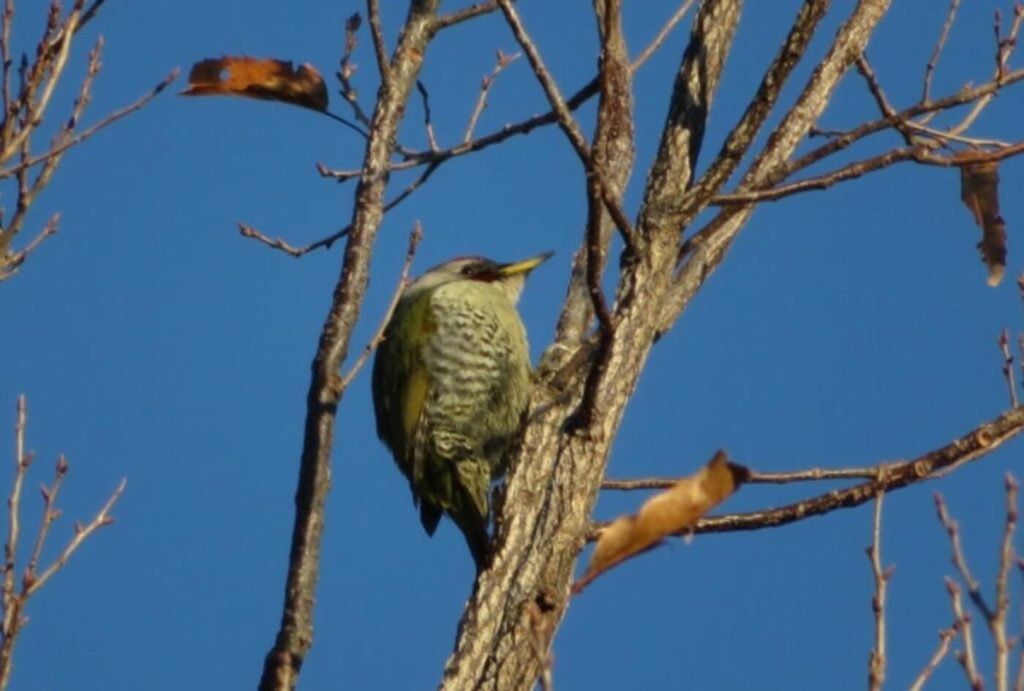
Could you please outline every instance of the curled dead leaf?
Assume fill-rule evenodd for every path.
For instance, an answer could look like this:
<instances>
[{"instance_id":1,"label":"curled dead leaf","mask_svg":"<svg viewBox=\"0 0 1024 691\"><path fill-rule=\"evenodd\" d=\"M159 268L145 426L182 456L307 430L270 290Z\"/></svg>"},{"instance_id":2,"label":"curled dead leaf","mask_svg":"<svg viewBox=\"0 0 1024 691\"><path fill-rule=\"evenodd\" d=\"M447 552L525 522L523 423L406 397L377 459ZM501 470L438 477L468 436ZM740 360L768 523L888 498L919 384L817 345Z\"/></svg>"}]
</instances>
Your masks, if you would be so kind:
<instances>
[{"instance_id":1,"label":"curled dead leaf","mask_svg":"<svg viewBox=\"0 0 1024 691\"><path fill-rule=\"evenodd\" d=\"M744 466L730 462L725 452L720 450L706 465L693 475L682 479L670 488L649 499L636 514L621 516L601 531L589 565L582 578L573 585L572 592L578 594L597 577L617 564L655 547L666 537L683 531L692 526L703 515L729 497L749 476L749 470Z\"/></svg>"},{"instance_id":2,"label":"curled dead leaf","mask_svg":"<svg viewBox=\"0 0 1024 691\"><path fill-rule=\"evenodd\" d=\"M323 112L327 110L328 100L326 84L318 71L310 64L303 64L296 68L288 61L226 56L218 59L206 59L194 64L189 75L189 86L181 94L188 96L219 95L232 95L283 102Z\"/></svg>"},{"instance_id":3,"label":"curled dead leaf","mask_svg":"<svg viewBox=\"0 0 1024 691\"><path fill-rule=\"evenodd\" d=\"M999 183L998 162L994 161L972 162L961 164L961 197L982 232L982 239L978 246L989 273L987 282L991 286L999 285L1005 272L1007 250L1005 224L999 211L998 187Z\"/></svg>"}]
</instances>

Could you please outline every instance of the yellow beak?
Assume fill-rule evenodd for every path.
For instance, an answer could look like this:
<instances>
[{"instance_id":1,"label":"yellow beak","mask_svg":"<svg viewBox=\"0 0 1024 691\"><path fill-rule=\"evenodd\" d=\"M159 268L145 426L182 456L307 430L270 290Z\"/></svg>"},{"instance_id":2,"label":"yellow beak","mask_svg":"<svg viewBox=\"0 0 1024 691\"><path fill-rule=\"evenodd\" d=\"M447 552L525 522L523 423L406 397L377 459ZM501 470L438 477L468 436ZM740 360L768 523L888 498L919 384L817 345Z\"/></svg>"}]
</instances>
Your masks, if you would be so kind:
<instances>
[{"instance_id":1,"label":"yellow beak","mask_svg":"<svg viewBox=\"0 0 1024 691\"><path fill-rule=\"evenodd\" d=\"M553 251L548 251L530 258L517 262L502 265L499 270L502 275L506 277L515 275L528 273L555 254Z\"/></svg>"}]
</instances>

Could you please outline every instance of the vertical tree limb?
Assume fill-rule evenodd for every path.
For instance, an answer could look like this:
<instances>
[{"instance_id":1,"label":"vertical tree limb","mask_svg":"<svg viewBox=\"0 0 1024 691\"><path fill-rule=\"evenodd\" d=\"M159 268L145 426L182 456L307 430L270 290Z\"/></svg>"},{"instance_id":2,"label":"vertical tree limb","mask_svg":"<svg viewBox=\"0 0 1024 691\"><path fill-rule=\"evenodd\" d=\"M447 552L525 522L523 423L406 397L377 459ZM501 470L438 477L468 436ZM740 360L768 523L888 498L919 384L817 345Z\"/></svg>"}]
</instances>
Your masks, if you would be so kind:
<instances>
[{"instance_id":1,"label":"vertical tree limb","mask_svg":"<svg viewBox=\"0 0 1024 691\"><path fill-rule=\"evenodd\" d=\"M413 0L389 67L390 78L380 86L357 191L353 219L341 271L321 333L312 368L296 502L296 511L282 619L275 643L265 658L260 690L294 689L304 659L312 644L312 624L326 496L330 487L330 459L336 413L341 394L339 370L344 361L366 291L370 255L383 215L388 163L396 145L397 132L433 32L439 0Z\"/></svg>"},{"instance_id":2,"label":"vertical tree limb","mask_svg":"<svg viewBox=\"0 0 1024 691\"><path fill-rule=\"evenodd\" d=\"M652 247L653 233L637 229L638 257L624 268L615 315L617 321L600 374L593 382L595 409L587 424L567 433L562 426L581 399L586 372L564 371L564 387L555 393L542 386L532 396L523 437L513 457L497 528L494 559L490 568L481 575L461 622L456 648L445 669L442 689L529 689L541 670L533 645L539 635L549 640L559 625L568 603L568 591L575 559L583 545L610 446L654 338L660 293L667 288L675 258L675 242L662 240L657 248ZM687 183L692 158L689 145L699 143L707 110L739 16L739 0L706 1L699 11L673 99L662 152L656 165L666 175L684 173L683 186ZM679 176L659 186L668 196L678 189ZM648 198L665 201L649 191Z\"/></svg>"}]
</instances>

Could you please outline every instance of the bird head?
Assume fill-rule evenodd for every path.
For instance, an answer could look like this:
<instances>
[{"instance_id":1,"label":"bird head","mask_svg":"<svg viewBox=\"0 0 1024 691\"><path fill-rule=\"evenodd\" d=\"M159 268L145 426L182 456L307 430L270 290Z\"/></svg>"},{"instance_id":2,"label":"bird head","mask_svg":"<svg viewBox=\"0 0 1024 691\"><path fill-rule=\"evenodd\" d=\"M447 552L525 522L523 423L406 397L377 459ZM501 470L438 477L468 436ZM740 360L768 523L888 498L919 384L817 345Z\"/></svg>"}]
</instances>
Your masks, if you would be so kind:
<instances>
[{"instance_id":1,"label":"bird head","mask_svg":"<svg viewBox=\"0 0 1024 691\"><path fill-rule=\"evenodd\" d=\"M445 284L457 281L472 281L491 284L503 290L511 303L517 302L524 285L526 277L531 271L552 256L553 252L549 251L521 261L509 263L499 263L489 259L475 256L454 258L432 268L427 271L410 284L405 293L407 297L424 290L433 289Z\"/></svg>"}]
</instances>

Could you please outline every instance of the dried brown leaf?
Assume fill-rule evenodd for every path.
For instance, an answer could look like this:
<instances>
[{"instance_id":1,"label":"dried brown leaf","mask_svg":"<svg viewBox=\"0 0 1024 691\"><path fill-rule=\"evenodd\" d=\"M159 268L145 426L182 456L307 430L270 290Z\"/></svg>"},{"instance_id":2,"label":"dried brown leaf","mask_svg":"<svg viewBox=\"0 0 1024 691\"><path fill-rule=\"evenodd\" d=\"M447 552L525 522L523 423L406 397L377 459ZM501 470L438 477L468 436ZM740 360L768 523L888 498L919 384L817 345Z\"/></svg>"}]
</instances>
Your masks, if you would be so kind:
<instances>
[{"instance_id":1,"label":"dried brown leaf","mask_svg":"<svg viewBox=\"0 0 1024 691\"><path fill-rule=\"evenodd\" d=\"M655 547L668 536L681 532L692 526L699 518L733 494L738 487L750 475L747 468L729 461L726 452L719 450L710 462L693 475L682 479L670 488L649 499L636 514L619 517L601 532L589 565L583 577L573 585L572 592L578 594L597 577L617 564Z\"/></svg>"},{"instance_id":2,"label":"dried brown leaf","mask_svg":"<svg viewBox=\"0 0 1024 691\"><path fill-rule=\"evenodd\" d=\"M988 161L977 163L966 163L961 166L961 197L977 224L982 230L982 239L978 246L989 273L987 282L991 286L999 285L1005 272L1007 250L1005 224L999 212L998 187L999 183L998 162Z\"/></svg>"},{"instance_id":3,"label":"dried brown leaf","mask_svg":"<svg viewBox=\"0 0 1024 691\"><path fill-rule=\"evenodd\" d=\"M194 64L189 76L189 87L181 93L188 96L219 95L232 95L283 102L323 112L328 106L327 88L323 78L313 66L304 63L295 69L291 62L274 59L265 59L226 56L218 59L206 59Z\"/></svg>"}]
</instances>

